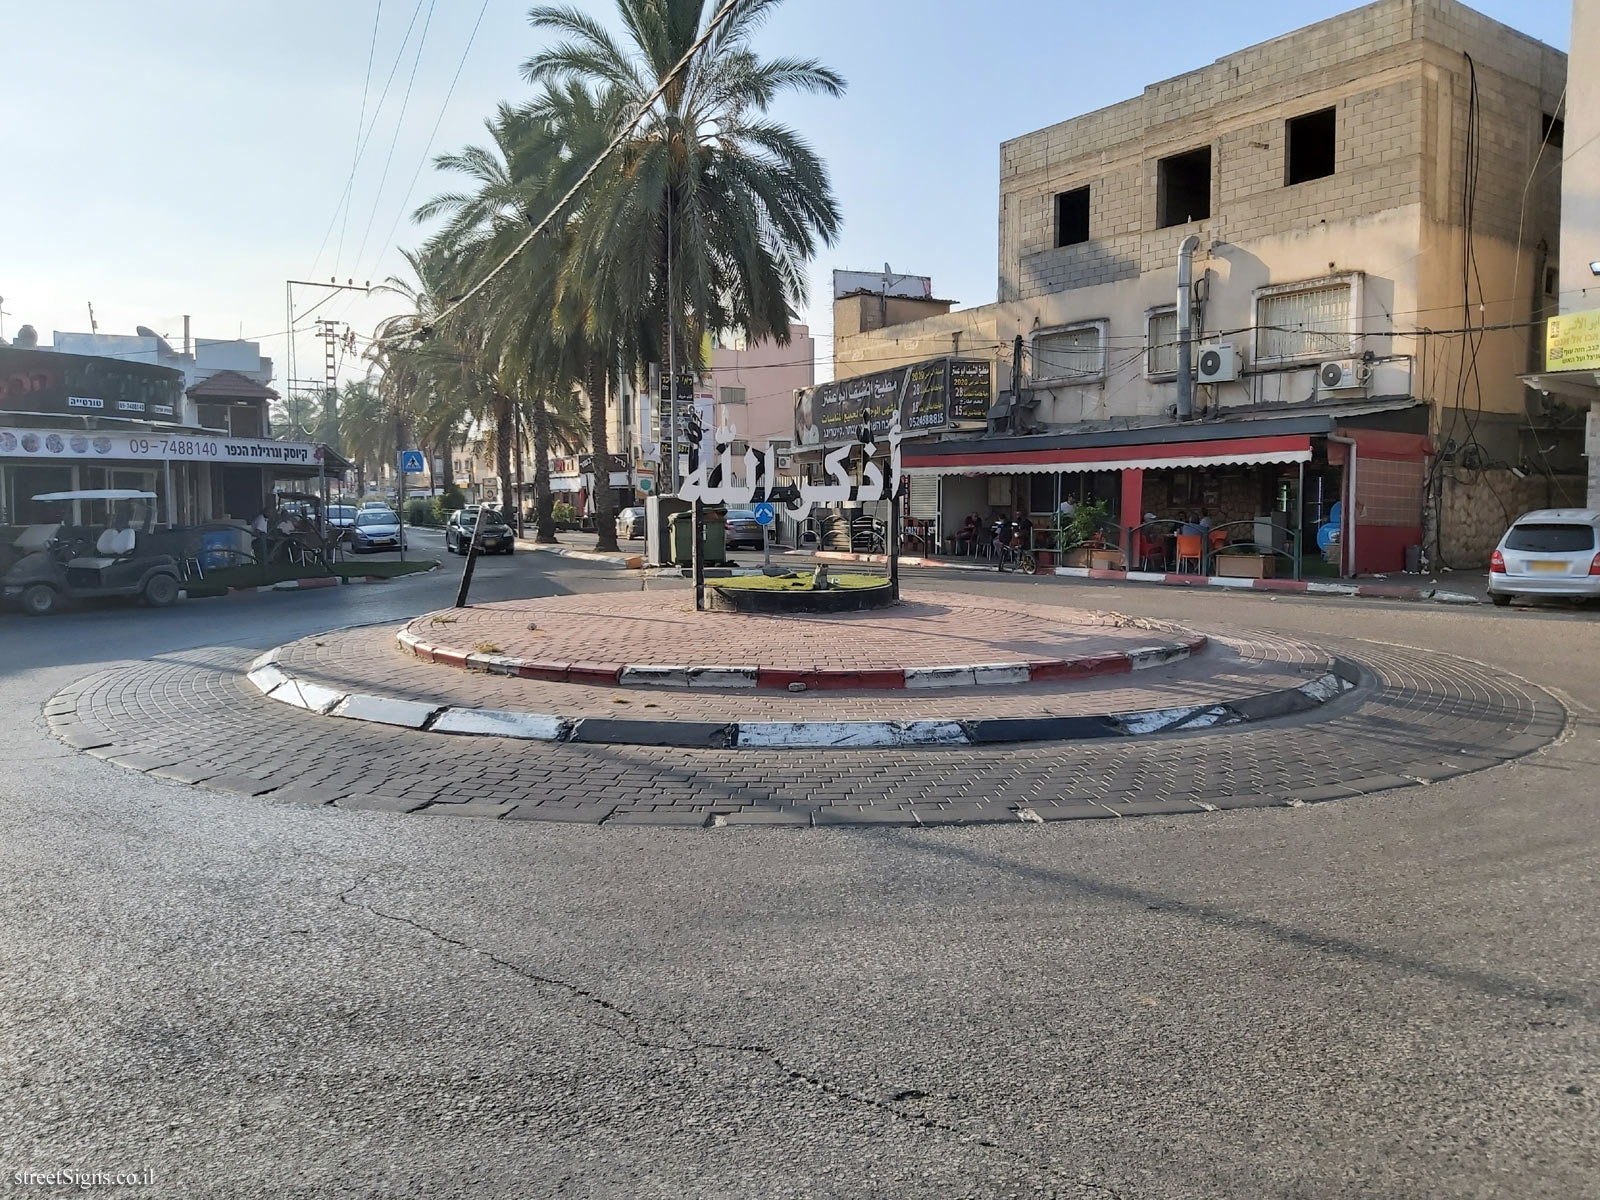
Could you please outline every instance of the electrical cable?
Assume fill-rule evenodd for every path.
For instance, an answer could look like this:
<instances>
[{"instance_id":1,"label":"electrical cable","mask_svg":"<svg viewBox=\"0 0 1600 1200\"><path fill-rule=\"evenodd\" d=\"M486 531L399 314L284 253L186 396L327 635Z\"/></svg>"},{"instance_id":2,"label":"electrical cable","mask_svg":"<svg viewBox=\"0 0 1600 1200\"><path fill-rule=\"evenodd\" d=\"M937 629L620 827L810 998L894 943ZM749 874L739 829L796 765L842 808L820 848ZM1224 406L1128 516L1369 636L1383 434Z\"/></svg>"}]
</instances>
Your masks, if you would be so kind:
<instances>
[{"instance_id":1,"label":"electrical cable","mask_svg":"<svg viewBox=\"0 0 1600 1200\"><path fill-rule=\"evenodd\" d=\"M405 213L406 207L422 172L462 72L488 6L490 0L483 0L478 15L462 53L437 117L393 222L383 240L383 248L387 247ZM381 247L372 267L362 278L374 278L381 263L383 251Z\"/></svg>"},{"instance_id":2,"label":"electrical cable","mask_svg":"<svg viewBox=\"0 0 1600 1200\"><path fill-rule=\"evenodd\" d=\"M355 258L357 264L361 261L381 200L396 145L402 128L420 61L424 48L437 0L429 0L428 10L419 39L400 109L374 196L372 205Z\"/></svg>"},{"instance_id":3,"label":"electrical cable","mask_svg":"<svg viewBox=\"0 0 1600 1200\"><path fill-rule=\"evenodd\" d=\"M618 132L590 165L548 212L500 262L452 303L433 320L433 326L446 320L465 305L533 242L646 118L655 104L733 12L739 0L725 0L702 32L641 105L636 113ZM392 341L413 337L416 331L409 331L381 340Z\"/></svg>"}]
</instances>

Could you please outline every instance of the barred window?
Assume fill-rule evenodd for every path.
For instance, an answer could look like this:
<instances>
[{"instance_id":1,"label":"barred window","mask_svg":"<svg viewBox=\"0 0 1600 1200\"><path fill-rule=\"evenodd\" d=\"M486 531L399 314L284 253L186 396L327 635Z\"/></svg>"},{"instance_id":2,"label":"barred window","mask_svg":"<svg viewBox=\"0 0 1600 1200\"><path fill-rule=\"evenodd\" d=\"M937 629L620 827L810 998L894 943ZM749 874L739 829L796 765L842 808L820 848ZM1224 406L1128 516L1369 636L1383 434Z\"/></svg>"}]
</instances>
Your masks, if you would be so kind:
<instances>
[{"instance_id":1,"label":"barred window","mask_svg":"<svg viewBox=\"0 0 1600 1200\"><path fill-rule=\"evenodd\" d=\"M1104 376L1104 345L1101 324L1094 323L1033 335L1031 346L1033 359L1032 376L1035 381L1094 382Z\"/></svg>"},{"instance_id":2,"label":"barred window","mask_svg":"<svg viewBox=\"0 0 1600 1200\"><path fill-rule=\"evenodd\" d=\"M1348 282L1328 286L1259 296L1256 301L1257 359L1327 358L1349 351L1351 342L1351 286Z\"/></svg>"},{"instance_id":3,"label":"barred window","mask_svg":"<svg viewBox=\"0 0 1600 1200\"><path fill-rule=\"evenodd\" d=\"M1153 311L1148 315L1146 345L1146 373L1151 376L1175 375L1177 371L1178 345L1176 307L1169 307ZM1201 334L1198 309L1192 312L1193 342L1197 343Z\"/></svg>"}]
</instances>

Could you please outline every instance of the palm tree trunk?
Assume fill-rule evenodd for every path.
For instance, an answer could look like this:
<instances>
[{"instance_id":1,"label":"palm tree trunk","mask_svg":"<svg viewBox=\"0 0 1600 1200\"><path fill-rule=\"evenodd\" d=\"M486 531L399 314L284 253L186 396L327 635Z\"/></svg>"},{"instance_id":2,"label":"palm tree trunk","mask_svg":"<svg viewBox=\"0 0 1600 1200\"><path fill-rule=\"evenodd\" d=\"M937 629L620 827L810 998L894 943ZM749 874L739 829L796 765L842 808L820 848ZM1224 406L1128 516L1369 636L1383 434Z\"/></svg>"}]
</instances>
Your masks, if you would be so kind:
<instances>
[{"instance_id":1,"label":"palm tree trunk","mask_svg":"<svg viewBox=\"0 0 1600 1200\"><path fill-rule=\"evenodd\" d=\"M615 495L610 485L610 458L607 423L607 375L596 355L589 360L586 372L586 390L589 397L591 445L593 459L592 492L597 524L597 550L611 552L620 551L616 533Z\"/></svg>"},{"instance_id":2,"label":"palm tree trunk","mask_svg":"<svg viewBox=\"0 0 1600 1200\"><path fill-rule=\"evenodd\" d=\"M535 511L535 541L542 544L552 544L557 542L553 508L553 493L550 486L549 463L549 428L548 415L543 392L535 388L533 396L532 429Z\"/></svg>"},{"instance_id":3,"label":"palm tree trunk","mask_svg":"<svg viewBox=\"0 0 1600 1200\"><path fill-rule=\"evenodd\" d=\"M503 515L515 512L508 506L515 502L512 487L512 440L517 434L514 421L513 401L509 395L496 392L494 400L496 467L499 483L500 506Z\"/></svg>"}]
</instances>

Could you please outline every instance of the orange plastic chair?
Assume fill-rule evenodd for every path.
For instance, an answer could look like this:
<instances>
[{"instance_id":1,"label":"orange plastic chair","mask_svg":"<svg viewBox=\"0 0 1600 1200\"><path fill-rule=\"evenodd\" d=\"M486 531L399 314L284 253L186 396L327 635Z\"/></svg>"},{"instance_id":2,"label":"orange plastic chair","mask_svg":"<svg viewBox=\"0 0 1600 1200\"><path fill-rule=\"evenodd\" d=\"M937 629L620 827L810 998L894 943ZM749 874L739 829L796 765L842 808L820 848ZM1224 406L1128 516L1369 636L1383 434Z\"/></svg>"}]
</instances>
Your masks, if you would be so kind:
<instances>
[{"instance_id":1,"label":"orange plastic chair","mask_svg":"<svg viewBox=\"0 0 1600 1200\"><path fill-rule=\"evenodd\" d=\"M1191 573L1198 574L1201 568L1202 546L1202 537L1198 534L1178 534L1176 540L1177 573ZM1185 572L1185 566L1190 563L1194 564L1192 572Z\"/></svg>"},{"instance_id":2,"label":"orange plastic chair","mask_svg":"<svg viewBox=\"0 0 1600 1200\"><path fill-rule=\"evenodd\" d=\"M1214 553L1222 548L1227 542L1228 534L1226 530L1222 529L1210 530L1209 537L1209 542L1210 550Z\"/></svg>"}]
</instances>

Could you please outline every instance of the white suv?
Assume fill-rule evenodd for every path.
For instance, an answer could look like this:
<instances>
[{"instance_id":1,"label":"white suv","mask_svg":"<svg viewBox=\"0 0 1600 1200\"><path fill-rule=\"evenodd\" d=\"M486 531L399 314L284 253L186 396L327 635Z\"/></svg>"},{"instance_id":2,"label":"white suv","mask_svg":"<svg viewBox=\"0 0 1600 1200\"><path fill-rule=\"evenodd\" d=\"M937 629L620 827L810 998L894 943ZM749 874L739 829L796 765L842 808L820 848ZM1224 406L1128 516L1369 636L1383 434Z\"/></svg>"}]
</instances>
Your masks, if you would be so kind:
<instances>
[{"instance_id":1,"label":"white suv","mask_svg":"<svg viewBox=\"0 0 1600 1200\"><path fill-rule=\"evenodd\" d=\"M1494 605L1507 606L1515 596L1549 596L1600 599L1600 510L1552 509L1525 513L1507 530L1491 557L1488 593Z\"/></svg>"}]
</instances>

